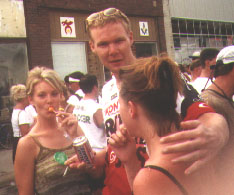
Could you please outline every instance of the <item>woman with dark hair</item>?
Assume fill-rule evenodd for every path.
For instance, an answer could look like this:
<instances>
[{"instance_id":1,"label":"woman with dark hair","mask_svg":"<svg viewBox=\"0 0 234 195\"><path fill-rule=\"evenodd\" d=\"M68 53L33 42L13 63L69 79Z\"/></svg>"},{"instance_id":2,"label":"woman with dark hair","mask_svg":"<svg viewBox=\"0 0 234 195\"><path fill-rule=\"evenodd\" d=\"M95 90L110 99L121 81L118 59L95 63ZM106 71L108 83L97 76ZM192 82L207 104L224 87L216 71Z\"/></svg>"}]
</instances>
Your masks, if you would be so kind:
<instances>
[{"instance_id":1,"label":"woman with dark hair","mask_svg":"<svg viewBox=\"0 0 234 195\"><path fill-rule=\"evenodd\" d=\"M115 153L124 164L128 177L133 177L130 174L135 172L133 168L137 162L135 152L136 149L133 137L140 137L145 140L149 157L144 166L137 174L132 185L134 195L150 195L155 194L166 195L171 194L175 195L184 194L214 194L213 189L215 185L213 184L214 174L211 163L195 174L188 176L184 174L185 169L191 165L189 163L173 164L172 159L182 154L163 154L162 151L164 147L160 142L160 137L171 134L180 130L180 116L176 111L176 103L178 94L182 92L182 85L179 68L169 57L154 57L138 59L133 65L122 67L120 71L120 96L119 100L120 104L120 114L125 128L120 128L115 135L114 133L108 141L112 146Z\"/></svg>"}]
</instances>

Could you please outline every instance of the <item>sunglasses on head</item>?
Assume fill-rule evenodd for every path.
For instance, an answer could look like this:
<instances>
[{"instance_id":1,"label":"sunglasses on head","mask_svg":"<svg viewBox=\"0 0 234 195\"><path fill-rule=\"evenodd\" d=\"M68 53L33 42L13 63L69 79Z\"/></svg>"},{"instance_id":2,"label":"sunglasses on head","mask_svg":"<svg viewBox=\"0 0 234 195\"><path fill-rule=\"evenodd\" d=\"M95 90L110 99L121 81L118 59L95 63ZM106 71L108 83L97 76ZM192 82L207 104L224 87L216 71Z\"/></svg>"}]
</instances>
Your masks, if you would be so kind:
<instances>
[{"instance_id":1,"label":"sunglasses on head","mask_svg":"<svg viewBox=\"0 0 234 195\"><path fill-rule=\"evenodd\" d=\"M107 9L106 9L102 11L94 13L87 17L86 22L88 25L92 23L91 22L95 20L102 19L104 15L105 16L107 17L110 16L114 16L114 15L123 17L127 22L127 16L124 14L119 10L115 8L109 8Z\"/></svg>"}]
</instances>

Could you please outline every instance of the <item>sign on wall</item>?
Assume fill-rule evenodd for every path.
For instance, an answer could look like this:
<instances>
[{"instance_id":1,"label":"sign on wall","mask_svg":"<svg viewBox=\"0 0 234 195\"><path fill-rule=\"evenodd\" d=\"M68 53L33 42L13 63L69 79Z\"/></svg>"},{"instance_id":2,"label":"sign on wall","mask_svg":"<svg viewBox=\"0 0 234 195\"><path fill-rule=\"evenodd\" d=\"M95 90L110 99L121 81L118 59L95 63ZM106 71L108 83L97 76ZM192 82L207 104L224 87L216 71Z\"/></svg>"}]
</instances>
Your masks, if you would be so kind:
<instances>
[{"instance_id":1,"label":"sign on wall","mask_svg":"<svg viewBox=\"0 0 234 195\"><path fill-rule=\"evenodd\" d=\"M140 36L149 36L148 22L139 22L140 32Z\"/></svg>"},{"instance_id":2,"label":"sign on wall","mask_svg":"<svg viewBox=\"0 0 234 195\"><path fill-rule=\"evenodd\" d=\"M60 17L61 34L61 37L70 38L76 38L75 26L74 17Z\"/></svg>"}]
</instances>

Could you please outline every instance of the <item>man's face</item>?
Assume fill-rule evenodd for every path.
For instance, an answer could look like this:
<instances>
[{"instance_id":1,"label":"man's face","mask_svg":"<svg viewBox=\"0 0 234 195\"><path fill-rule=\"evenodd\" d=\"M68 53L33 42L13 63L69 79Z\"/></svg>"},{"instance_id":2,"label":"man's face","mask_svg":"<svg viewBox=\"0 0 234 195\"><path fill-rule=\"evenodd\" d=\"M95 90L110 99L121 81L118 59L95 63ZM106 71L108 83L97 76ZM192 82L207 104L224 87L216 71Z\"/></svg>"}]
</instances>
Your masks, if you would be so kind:
<instances>
[{"instance_id":1,"label":"man's face","mask_svg":"<svg viewBox=\"0 0 234 195\"><path fill-rule=\"evenodd\" d=\"M211 64L212 65L215 65L216 63L216 57L213 57L215 58L205 60L205 68L210 69Z\"/></svg>"},{"instance_id":2,"label":"man's face","mask_svg":"<svg viewBox=\"0 0 234 195\"><path fill-rule=\"evenodd\" d=\"M70 90L71 88L73 92L75 92L80 89L79 83L77 82L70 82L69 84Z\"/></svg>"},{"instance_id":3,"label":"man's face","mask_svg":"<svg viewBox=\"0 0 234 195\"><path fill-rule=\"evenodd\" d=\"M216 57L212 58L214 59L209 60L209 68L211 65L215 65L216 63Z\"/></svg>"},{"instance_id":4,"label":"man's face","mask_svg":"<svg viewBox=\"0 0 234 195\"><path fill-rule=\"evenodd\" d=\"M127 33L124 27L121 23L117 22L119 23L109 23L102 27L98 27L90 29L90 34L92 38L90 42L90 46L93 52L98 55L99 58L103 65L107 68L114 73L118 73L119 70L121 66L123 66L131 64L135 58L134 57L131 48L131 46L133 42L133 37L132 32Z\"/></svg>"}]
</instances>

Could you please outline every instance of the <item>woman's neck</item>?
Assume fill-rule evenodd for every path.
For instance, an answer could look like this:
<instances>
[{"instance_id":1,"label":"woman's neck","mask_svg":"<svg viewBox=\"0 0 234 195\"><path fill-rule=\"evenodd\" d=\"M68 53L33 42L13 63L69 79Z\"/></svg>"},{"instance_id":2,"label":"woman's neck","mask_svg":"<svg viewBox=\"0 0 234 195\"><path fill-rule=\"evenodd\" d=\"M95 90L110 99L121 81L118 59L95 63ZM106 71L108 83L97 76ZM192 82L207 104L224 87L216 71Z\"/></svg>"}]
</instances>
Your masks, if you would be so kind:
<instances>
[{"instance_id":1,"label":"woman's neck","mask_svg":"<svg viewBox=\"0 0 234 195\"><path fill-rule=\"evenodd\" d=\"M16 103L16 104L14 108L17 109L21 109L21 110L25 109L26 106L21 102L20 102Z\"/></svg>"},{"instance_id":2,"label":"woman's neck","mask_svg":"<svg viewBox=\"0 0 234 195\"><path fill-rule=\"evenodd\" d=\"M160 141L159 143L160 138L157 134L157 127L149 122L147 123L148 122L144 123L144 135L143 133L142 137L146 142L149 155L150 158L154 158L159 155L161 154L161 150Z\"/></svg>"},{"instance_id":3,"label":"woman's neck","mask_svg":"<svg viewBox=\"0 0 234 195\"><path fill-rule=\"evenodd\" d=\"M171 162L172 159L177 157L178 156L177 152L176 154L163 154L163 150L165 150L165 148L171 145L172 145L172 143L164 144L161 144L160 141L160 137L157 135L155 127L154 128L152 132L154 132L154 134L149 134L143 137L145 139L149 155L149 159L147 160L146 164L152 164L160 166L168 166L172 163ZM175 130L176 129L172 130L174 132ZM148 132L148 129L147 130Z\"/></svg>"},{"instance_id":4,"label":"woman's neck","mask_svg":"<svg viewBox=\"0 0 234 195\"><path fill-rule=\"evenodd\" d=\"M58 123L56 119L56 117L52 118L46 118L39 115L38 114L37 119L36 128L45 130L50 129L57 129L58 127Z\"/></svg>"}]
</instances>

